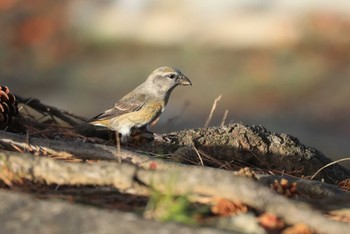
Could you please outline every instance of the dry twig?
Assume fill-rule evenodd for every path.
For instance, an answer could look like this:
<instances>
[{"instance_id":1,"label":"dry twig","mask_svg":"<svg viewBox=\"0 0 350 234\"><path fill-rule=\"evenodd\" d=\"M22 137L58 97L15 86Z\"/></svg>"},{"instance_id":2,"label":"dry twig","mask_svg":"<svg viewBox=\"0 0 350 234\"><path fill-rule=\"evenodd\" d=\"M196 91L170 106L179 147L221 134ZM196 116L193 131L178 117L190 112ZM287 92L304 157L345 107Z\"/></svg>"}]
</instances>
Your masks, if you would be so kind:
<instances>
[{"instance_id":1,"label":"dry twig","mask_svg":"<svg viewBox=\"0 0 350 234\"><path fill-rule=\"evenodd\" d=\"M220 100L222 97L222 95L219 95L214 101L210 112L208 117L204 125L204 128L206 128L209 126L209 122L210 123L213 116L213 114L216 108L217 104Z\"/></svg>"}]
</instances>

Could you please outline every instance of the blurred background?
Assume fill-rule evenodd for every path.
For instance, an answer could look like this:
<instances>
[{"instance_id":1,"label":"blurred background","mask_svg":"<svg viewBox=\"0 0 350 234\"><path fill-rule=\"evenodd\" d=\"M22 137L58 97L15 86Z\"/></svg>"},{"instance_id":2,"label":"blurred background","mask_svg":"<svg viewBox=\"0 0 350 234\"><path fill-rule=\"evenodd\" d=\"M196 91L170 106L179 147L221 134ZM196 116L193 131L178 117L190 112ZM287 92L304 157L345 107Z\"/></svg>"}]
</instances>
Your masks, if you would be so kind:
<instances>
[{"instance_id":1,"label":"blurred background","mask_svg":"<svg viewBox=\"0 0 350 234\"><path fill-rule=\"evenodd\" d=\"M285 0L233 0L210 1L196 0L69 0L0 0L0 84L9 86L12 91L21 96L38 98L44 103L68 110L82 116L91 117L110 107L119 98L145 80L151 71L158 67L165 65L177 67L192 80L193 86L176 88L161 119L153 131L166 132L181 129L203 127L215 98L223 95L215 111L211 126L219 125L226 109L228 113L226 123L240 121L245 123L264 126L271 131L294 135L307 145L318 149L333 159L349 157L350 147L350 13L350 2L345 1Z\"/></svg>"}]
</instances>

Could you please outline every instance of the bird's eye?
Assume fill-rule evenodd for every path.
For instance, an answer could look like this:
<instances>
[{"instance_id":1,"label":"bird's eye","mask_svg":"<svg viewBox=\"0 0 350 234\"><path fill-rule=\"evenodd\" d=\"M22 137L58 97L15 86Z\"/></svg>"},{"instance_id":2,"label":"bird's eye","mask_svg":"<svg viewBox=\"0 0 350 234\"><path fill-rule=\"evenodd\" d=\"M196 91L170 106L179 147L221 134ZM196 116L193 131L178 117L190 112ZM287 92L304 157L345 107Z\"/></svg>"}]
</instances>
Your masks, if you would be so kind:
<instances>
[{"instance_id":1,"label":"bird's eye","mask_svg":"<svg viewBox=\"0 0 350 234\"><path fill-rule=\"evenodd\" d=\"M174 79L175 78L175 74L170 74L167 76L171 79Z\"/></svg>"}]
</instances>

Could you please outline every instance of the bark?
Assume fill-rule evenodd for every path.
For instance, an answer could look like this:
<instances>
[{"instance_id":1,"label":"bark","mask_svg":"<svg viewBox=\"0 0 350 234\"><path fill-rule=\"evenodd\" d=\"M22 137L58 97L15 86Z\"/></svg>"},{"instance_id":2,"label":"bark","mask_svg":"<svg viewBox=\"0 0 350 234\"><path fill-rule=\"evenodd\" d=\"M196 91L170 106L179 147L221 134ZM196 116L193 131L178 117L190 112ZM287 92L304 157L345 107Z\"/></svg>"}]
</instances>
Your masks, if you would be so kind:
<instances>
[{"instance_id":1,"label":"bark","mask_svg":"<svg viewBox=\"0 0 350 234\"><path fill-rule=\"evenodd\" d=\"M86 233L111 234L118 233L122 234L137 233L149 234L158 233L178 233L189 234L193 233L218 234L227 232L211 228L199 227L194 228L172 223L158 223L151 220L146 220L134 214L107 210L59 201L46 201L35 199L28 195L0 190L0 232L3 234L27 233L28 234L59 234L63 233L67 234Z\"/></svg>"},{"instance_id":2,"label":"bark","mask_svg":"<svg viewBox=\"0 0 350 234\"><path fill-rule=\"evenodd\" d=\"M247 178L234 176L227 171L201 167L191 168L180 168L165 170L148 170L140 169L135 166L123 163L121 164L110 162L100 162L95 164L73 163L46 158L38 157L32 155L3 152L0 155L0 170L7 172L8 176L14 176L17 180L24 179L36 182L49 184L68 185L88 185L103 186L108 185L116 187L121 191L140 194L149 194L149 187L162 192L168 191L170 185L174 194L189 194L209 196L217 196L229 199L238 200L257 209L273 213L281 217L289 224L301 223L305 223L319 233L345 233L350 227L350 225L335 222L328 219L305 203L294 201L274 193L269 189Z\"/></svg>"},{"instance_id":3,"label":"bark","mask_svg":"<svg viewBox=\"0 0 350 234\"><path fill-rule=\"evenodd\" d=\"M331 160L316 149L305 146L296 138L286 134L281 134L273 133L260 126L251 126L241 123L226 125L228 126L185 130L162 135L159 140L152 141L147 144L140 145L139 149L160 154L172 154L172 160L184 163L191 162L200 163L198 152L202 158L210 158L210 160L206 160L204 164L210 166L227 165L233 169L239 168L243 165L255 168L277 171L299 177L310 177L321 167L331 162ZM329 183L336 183L350 177L350 171L342 166L336 164L326 168L317 175L315 179L322 179ZM192 148L196 147L198 153ZM182 149L187 146L186 150Z\"/></svg>"},{"instance_id":4,"label":"bark","mask_svg":"<svg viewBox=\"0 0 350 234\"><path fill-rule=\"evenodd\" d=\"M268 186L272 185L276 180L280 181L285 178L289 184L295 183L299 195L302 195L311 199L318 199L316 200L325 199L333 199L337 200L341 197L347 198L350 205L350 197L348 192L342 190L337 186L330 184L324 183L319 181L315 181L298 178L294 178L289 176L278 176L262 175L258 175L259 182ZM322 204L320 204L319 208L322 208Z\"/></svg>"},{"instance_id":5,"label":"bark","mask_svg":"<svg viewBox=\"0 0 350 234\"><path fill-rule=\"evenodd\" d=\"M51 140L36 138L0 131L0 143L4 148L20 150L23 152L29 152L36 155L41 155L56 158L70 159L116 161L121 158L123 163L124 162L133 164L140 168L146 169L153 168L164 170L175 169L180 168L178 169L190 170L197 166L189 165L185 165L164 160L149 156L146 156L147 152L139 153L130 150L122 149L118 152L115 146L110 146L98 144L94 144L77 141L76 142ZM287 179L291 183L296 183L299 195L318 199L329 198L333 198L337 196L344 196L345 192L336 186L318 181L312 181L299 178L295 178L287 176L265 175L260 175L255 173L261 183L271 187L275 180ZM183 155L188 148L182 147ZM231 172L227 174L231 177ZM189 148L189 149L191 152L193 148Z\"/></svg>"},{"instance_id":6,"label":"bark","mask_svg":"<svg viewBox=\"0 0 350 234\"><path fill-rule=\"evenodd\" d=\"M156 163L158 169L165 169L181 167L192 167L189 165L183 165L162 160L155 157L148 156L149 152L139 150L137 153L135 149L128 150L126 149L121 149L118 151L116 146L112 146L88 143L80 141L61 141L37 138L1 131L0 132L0 144L4 149L20 151L21 152L27 152L38 155L48 156L52 156L56 158L69 159L94 160L115 161L120 158L123 162L131 163L143 168L151 168L152 163Z\"/></svg>"}]
</instances>

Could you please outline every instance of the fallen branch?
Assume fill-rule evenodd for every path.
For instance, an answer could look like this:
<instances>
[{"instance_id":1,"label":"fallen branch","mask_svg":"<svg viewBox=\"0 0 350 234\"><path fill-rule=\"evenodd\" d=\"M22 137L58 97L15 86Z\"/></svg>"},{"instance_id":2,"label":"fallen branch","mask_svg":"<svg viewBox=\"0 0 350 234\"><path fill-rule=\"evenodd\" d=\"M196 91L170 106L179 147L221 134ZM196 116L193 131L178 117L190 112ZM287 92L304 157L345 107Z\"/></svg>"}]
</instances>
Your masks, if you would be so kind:
<instances>
[{"instance_id":1,"label":"fallen branch","mask_svg":"<svg viewBox=\"0 0 350 234\"><path fill-rule=\"evenodd\" d=\"M214 196L222 197L228 199L238 200L257 209L267 211L282 217L288 224L305 223L317 232L322 233L345 233L349 230L350 225L335 222L326 218L320 213L313 210L307 204L290 200L274 193L269 189L253 181L243 177L229 176L226 171L212 169L199 167L189 170L182 168L177 168L173 170L143 170L131 165L108 162L102 162L95 164L79 164L38 157L28 154L21 154L5 152L0 152L0 170L5 170L14 175L17 179L21 178L36 182L51 184L66 185L100 185L104 186L108 185L116 187L118 190L131 193L144 194L149 194L149 187L165 193L171 185L174 194L186 194L190 193L195 195Z\"/></svg>"},{"instance_id":2,"label":"fallen branch","mask_svg":"<svg viewBox=\"0 0 350 234\"><path fill-rule=\"evenodd\" d=\"M154 168L162 170L166 170L180 168L178 169L193 168L198 167L193 165L185 165L155 158L144 154L138 153L134 151L122 149L121 148L119 153L115 146L111 146L87 143L79 141L74 142L68 141L60 141L36 138L0 131L0 143L4 148L11 149L22 152L29 152L36 155L51 156L54 158L70 159L91 160L117 161L119 155L123 162L131 163L141 168L147 169ZM257 174L260 182L268 186L273 183L275 179L279 180L285 177L291 183L296 182L299 194L318 199L325 198L331 198L343 195L345 192L336 186L320 182L321 181L312 181L299 178L294 178L285 176L265 175L261 175ZM226 176L230 176L231 172L228 172ZM198 157L200 157L198 150L197 152Z\"/></svg>"},{"instance_id":3,"label":"fallen branch","mask_svg":"<svg viewBox=\"0 0 350 234\"><path fill-rule=\"evenodd\" d=\"M54 157L69 159L94 160L98 160L117 161L119 156L123 162L131 163L139 167L149 169L155 162L157 169L167 169L181 167L192 167L189 165L182 165L175 163L169 162L152 157L146 155L147 151L142 154L133 151L122 149L118 153L116 146L111 146L87 143L80 141L60 141L45 139L30 137L23 135L0 131L0 144L3 148L10 149L22 152L27 152L47 156L51 155Z\"/></svg>"},{"instance_id":4,"label":"fallen branch","mask_svg":"<svg viewBox=\"0 0 350 234\"><path fill-rule=\"evenodd\" d=\"M261 126L251 126L241 123L236 123L220 127L215 127L184 130L162 135L164 141L158 140L143 144L137 147L148 152L155 152L167 154L173 154L172 160L182 163L187 163L190 161L195 164L199 164L200 160L196 151L186 150L185 154L178 154L182 147L196 148L202 155L204 165L216 167L224 166L233 169L238 169L245 166L262 169L275 172L280 171L281 174L290 174L294 176L307 178L312 176L316 171L332 161L317 150L306 146L300 143L298 139L289 135L270 132ZM341 181L350 177L350 171L337 164L335 164L326 168L316 175L315 179L321 180L322 179L328 183L336 184ZM221 166L215 163L220 162ZM208 157L208 161L203 159Z\"/></svg>"},{"instance_id":5,"label":"fallen branch","mask_svg":"<svg viewBox=\"0 0 350 234\"><path fill-rule=\"evenodd\" d=\"M76 121L77 119L80 123L82 121L86 121L86 119L82 117L76 115L67 111L58 109L58 108L41 103L40 100L33 98L26 98L16 95L16 100L20 103L25 104L23 105L28 106L41 113L46 113L50 115L54 116L62 120L72 126L76 126L80 124Z\"/></svg>"},{"instance_id":6,"label":"fallen branch","mask_svg":"<svg viewBox=\"0 0 350 234\"><path fill-rule=\"evenodd\" d=\"M268 186L272 185L276 181L280 181L283 179L287 180L289 184L295 183L298 195L304 196L314 200L319 201L319 208L322 208L322 199L330 199L337 200L341 198L348 198L350 204L349 192L341 190L338 186L321 182L319 181L308 180L300 178L295 178L288 176L264 175L258 175L258 179L260 183ZM338 208L340 208L341 204Z\"/></svg>"},{"instance_id":7,"label":"fallen branch","mask_svg":"<svg viewBox=\"0 0 350 234\"><path fill-rule=\"evenodd\" d=\"M0 227L1 233L34 233L38 234L55 233L75 234L78 233L137 233L149 234L158 233L198 233L215 234L228 233L226 231L205 227L190 227L173 223L161 223L150 220L146 220L134 214L130 213L107 210L75 204L57 200L53 201L45 201L34 198L28 195L0 190Z\"/></svg>"}]
</instances>

